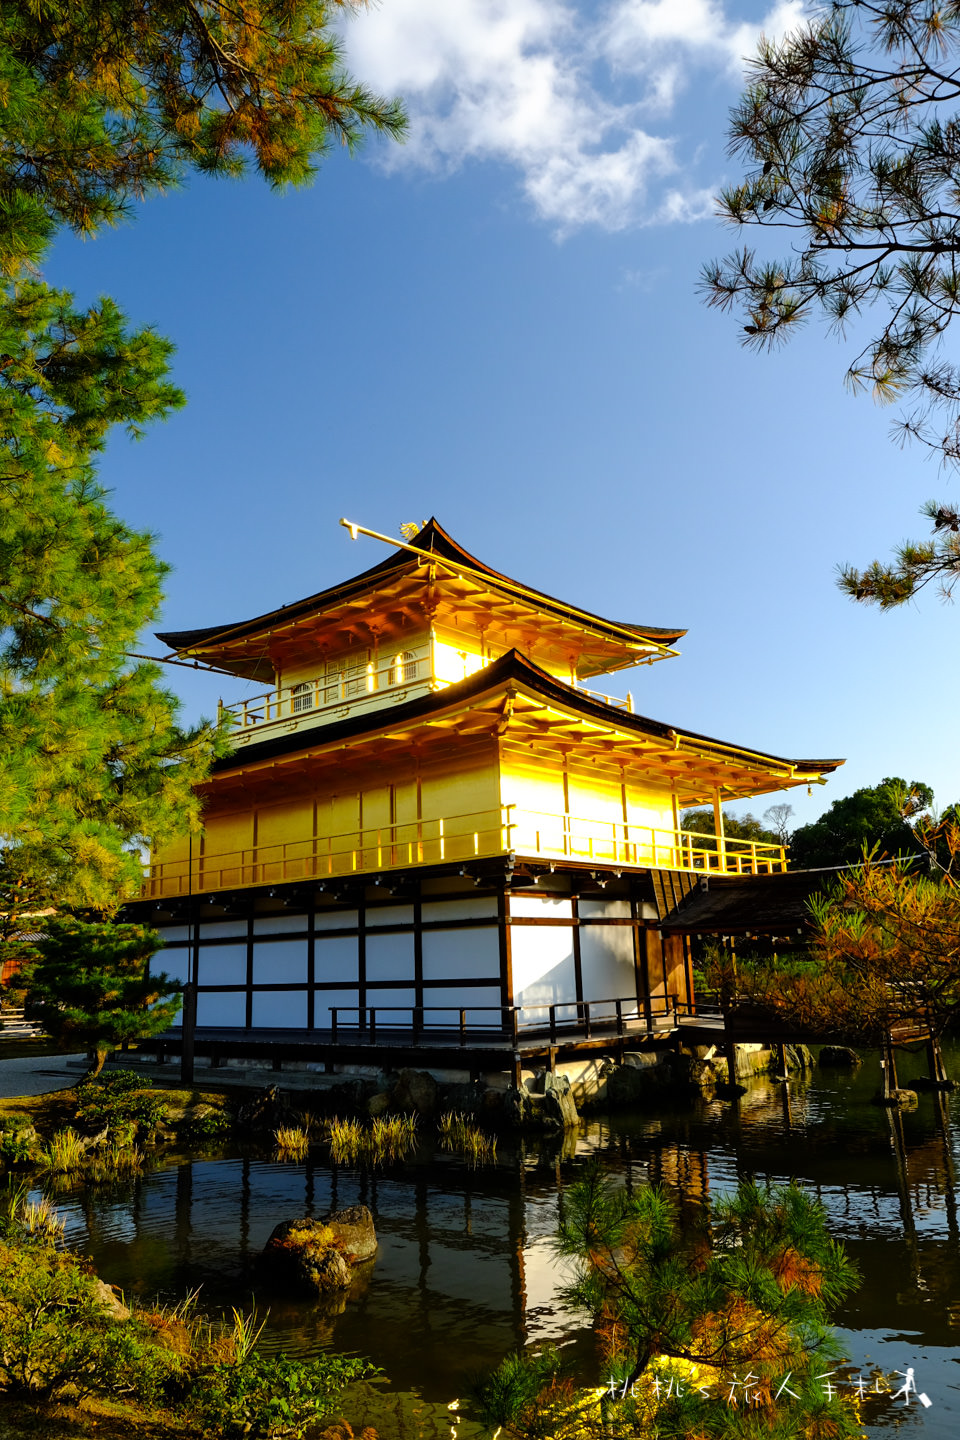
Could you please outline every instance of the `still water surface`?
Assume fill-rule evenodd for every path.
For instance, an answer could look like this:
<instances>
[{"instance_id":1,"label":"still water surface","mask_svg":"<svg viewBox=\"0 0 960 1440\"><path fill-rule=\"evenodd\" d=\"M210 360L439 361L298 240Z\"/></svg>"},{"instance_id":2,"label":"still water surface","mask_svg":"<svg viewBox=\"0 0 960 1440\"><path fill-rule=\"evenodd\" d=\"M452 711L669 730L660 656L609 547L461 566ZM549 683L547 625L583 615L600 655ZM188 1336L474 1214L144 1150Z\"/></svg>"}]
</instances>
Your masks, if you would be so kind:
<instances>
[{"instance_id":1,"label":"still water surface","mask_svg":"<svg viewBox=\"0 0 960 1440\"><path fill-rule=\"evenodd\" d=\"M692 1198L722 1194L747 1175L776 1182L796 1178L813 1190L827 1209L832 1230L859 1264L863 1283L838 1314L854 1365L891 1373L910 1366L931 1407L889 1405L871 1417L871 1436L902 1422L918 1440L945 1440L960 1433L960 1241L956 1181L960 1144L960 1093L944 1102L922 1093L917 1111L895 1116L869 1103L879 1081L876 1056L856 1072L819 1071L788 1086L753 1079L739 1104L702 1102L589 1122L562 1147L501 1144L497 1164L475 1170L427 1145L405 1163L369 1170L331 1167L321 1146L306 1164L278 1164L254 1154L220 1153L155 1169L121 1192L78 1192L57 1198L69 1245L92 1256L100 1275L142 1299L176 1299L200 1285L205 1308L247 1305L255 1289L254 1260L278 1221L364 1202L373 1213L380 1242L378 1256L342 1311L257 1293L258 1307L271 1306L263 1343L307 1356L329 1346L370 1356L396 1386L441 1404L466 1392L470 1377L522 1344L548 1339L567 1345L586 1382L597 1380L596 1362L582 1317L566 1313L555 1298L559 1275L549 1250L560 1192L593 1156L626 1183L661 1182ZM900 1083L923 1071L921 1059L903 1058ZM960 1075L960 1047L946 1055L949 1073Z\"/></svg>"}]
</instances>

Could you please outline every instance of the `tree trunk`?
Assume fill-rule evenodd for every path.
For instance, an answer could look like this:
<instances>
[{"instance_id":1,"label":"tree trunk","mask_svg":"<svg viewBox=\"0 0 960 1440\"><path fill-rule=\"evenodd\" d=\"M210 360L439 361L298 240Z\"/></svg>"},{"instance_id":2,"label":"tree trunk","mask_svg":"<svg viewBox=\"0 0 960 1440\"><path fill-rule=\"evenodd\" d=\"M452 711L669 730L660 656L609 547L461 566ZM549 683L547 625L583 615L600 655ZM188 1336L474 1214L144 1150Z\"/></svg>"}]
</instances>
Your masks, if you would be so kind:
<instances>
[{"instance_id":1,"label":"tree trunk","mask_svg":"<svg viewBox=\"0 0 960 1440\"><path fill-rule=\"evenodd\" d=\"M89 1052L88 1058L90 1065L86 1078L91 1079L97 1078L100 1074L107 1059L112 1051L113 1047L107 1045L99 1044Z\"/></svg>"}]
</instances>

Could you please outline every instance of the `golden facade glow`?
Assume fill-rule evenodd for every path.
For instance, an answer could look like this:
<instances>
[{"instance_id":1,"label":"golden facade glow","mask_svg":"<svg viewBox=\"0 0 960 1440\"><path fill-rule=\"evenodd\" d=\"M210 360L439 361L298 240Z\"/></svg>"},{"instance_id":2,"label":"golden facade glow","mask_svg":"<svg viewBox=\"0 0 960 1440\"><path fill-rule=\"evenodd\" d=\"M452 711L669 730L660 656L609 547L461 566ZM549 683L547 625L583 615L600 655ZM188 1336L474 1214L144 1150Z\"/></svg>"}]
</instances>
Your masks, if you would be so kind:
<instances>
[{"instance_id":1,"label":"golden facade glow","mask_svg":"<svg viewBox=\"0 0 960 1440\"><path fill-rule=\"evenodd\" d=\"M480 565L431 521L408 546L355 580L260 619L218 629L162 636L181 657L194 657L266 685L259 695L233 706L235 750L206 785L205 834L155 855L144 894L161 896L515 855L579 865L754 873L786 868L782 848L681 832L679 813L690 805L713 805L719 820L721 804L817 781L842 761L787 761L695 735L634 714L632 701L610 700L580 687L582 679L667 657L683 632L605 621L523 587Z\"/></svg>"}]
</instances>

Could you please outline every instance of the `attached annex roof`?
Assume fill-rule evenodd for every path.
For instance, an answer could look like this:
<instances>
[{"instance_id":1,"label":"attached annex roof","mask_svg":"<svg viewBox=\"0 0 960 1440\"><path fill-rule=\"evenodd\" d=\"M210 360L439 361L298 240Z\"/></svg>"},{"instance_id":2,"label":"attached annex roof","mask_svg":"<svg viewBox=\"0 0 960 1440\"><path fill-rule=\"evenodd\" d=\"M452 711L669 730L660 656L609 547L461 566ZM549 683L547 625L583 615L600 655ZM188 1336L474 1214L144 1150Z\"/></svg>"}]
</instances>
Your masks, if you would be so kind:
<instances>
[{"instance_id":1,"label":"attached annex roof","mask_svg":"<svg viewBox=\"0 0 960 1440\"><path fill-rule=\"evenodd\" d=\"M228 790L233 776L247 789L259 770L272 786L282 775L336 764L341 770L353 754L359 760L396 755L401 748L496 735L505 750L514 749L526 764L555 759L564 753L599 772L672 789L681 806L705 803L717 788L725 801L816 782L845 763L840 759L788 759L730 744L636 714L616 710L555 679L516 651L511 652L464 680L391 709L367 712L250 745L216 762L207 789Z\"/></svg>"},{"instance_id":2,"label":"attached annex roof","mask_svg":"<svg viewBox=\"0 0 960 1440\"><path fill-rule=\"evenodd\" d=\"M587 677L672 653L670 647L686 633L684 629L658 627L605 619L506 577L467 552L432 518L408 545L402 545L385 560L345 582L268 613L230 624L175 632L158 632L158 639L180 655L188 654L252 679L272 679L271 668L275 652L311 635L315 644L321 622L328 644L338 635L361 640L374 633L402 635L404 626L423 619L426 604L459 617L476 612L491 635L502 631L504 647L520 626L535 624L547 643L552 635L555 646L582 652L580 673ZM432 567L435 579L427 580Z\"/></svg>"},{"instance_id":3,"label":"attached annex roof","mask_svg":"<svg viewBox=\"0 0 960 1440\"><path fill-rule=\"evenodd\" d=\"M813 896L829 888L838 873L835 869L803 870L754 876L710 876L691 889L668 915L660 917L663 930L700 934L712 933L719 934L771 933L784 935L805 929L813 922L808 904Z\"/></svg>"}]
</instances>

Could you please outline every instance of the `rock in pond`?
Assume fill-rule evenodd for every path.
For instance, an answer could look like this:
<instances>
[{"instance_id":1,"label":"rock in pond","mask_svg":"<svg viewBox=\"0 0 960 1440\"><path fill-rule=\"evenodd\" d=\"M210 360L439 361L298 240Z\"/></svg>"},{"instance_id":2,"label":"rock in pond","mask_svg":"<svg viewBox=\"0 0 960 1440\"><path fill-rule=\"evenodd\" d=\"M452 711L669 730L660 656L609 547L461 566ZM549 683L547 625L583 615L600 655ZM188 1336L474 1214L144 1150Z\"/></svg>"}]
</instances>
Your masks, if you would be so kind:
<instances>
[{"instance_id":1,"label":"rock in pond","mask_svg":"<svg viewBox=\"0 0 960 1440\"><path fill-rule=\"evenodd\" d=\"M370 1211L366 1206L356 1205L319 1219L306 1218L282 1222L272 1232L258 1262L262 1278L278 1289L291 1289L299 1293L322 1294L348 1288L352 1281L351 1267L372 1258L376 1252L377 1240Z\"/></svg>"},{"instance_id":2,"label":"rock in pond","mask_svg":"<svg viewBox=\"0 0 960 1440\"><path fill-rule=\"evenodd\" d=\"M840 1045L824 1045L820 1050L818 1064L824 1068L856 1068L863 1063L861 1058L855 1050L849 1047Z\"/></svg>"}]
</instances>

